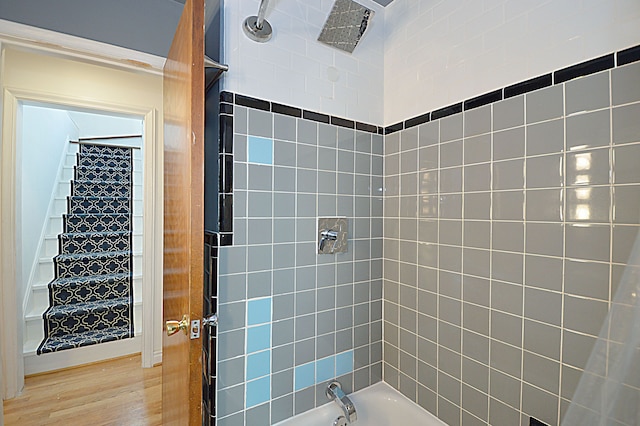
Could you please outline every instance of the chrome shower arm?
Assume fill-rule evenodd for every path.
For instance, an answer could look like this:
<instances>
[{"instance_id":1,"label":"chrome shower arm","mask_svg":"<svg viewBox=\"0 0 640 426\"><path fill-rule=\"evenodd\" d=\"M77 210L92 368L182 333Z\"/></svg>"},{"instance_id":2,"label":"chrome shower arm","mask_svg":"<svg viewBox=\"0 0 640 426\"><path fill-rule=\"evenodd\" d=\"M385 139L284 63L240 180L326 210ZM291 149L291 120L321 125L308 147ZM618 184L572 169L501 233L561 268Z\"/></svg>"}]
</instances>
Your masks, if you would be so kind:
<instances>
[{"instance_id":1,"label":"chrome shower arm","mask_svg":"<svg viewBox=\"0 0 640 426\"><path fill-rule=\"evenodd\" d=\"M261 0L257 17L256 26L258 29L262 29L269 1L270 0Z\"/></svg>"}]
</instances>

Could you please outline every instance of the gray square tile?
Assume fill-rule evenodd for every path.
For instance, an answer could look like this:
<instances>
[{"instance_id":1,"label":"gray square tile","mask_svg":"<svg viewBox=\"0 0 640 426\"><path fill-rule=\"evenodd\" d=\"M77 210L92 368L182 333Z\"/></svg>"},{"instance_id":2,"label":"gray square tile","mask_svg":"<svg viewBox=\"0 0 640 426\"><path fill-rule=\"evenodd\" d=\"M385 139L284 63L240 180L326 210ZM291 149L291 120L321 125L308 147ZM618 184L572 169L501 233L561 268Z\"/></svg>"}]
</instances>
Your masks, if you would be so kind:
<instances>
[{"instance_id":1,"label":"gray square tile","mask_svg":"<svg viewBox=\"0 0 640 426\"><path fill-rule=\"evenodd\" d=\"M488 105L464 112L464 136L467 137L487 133L491 131L492 114L491 105Z\"/></svg>"},{"instance_id":2,"label":"gray square tile","mask_svg":"<svg viewBox=\"0 0 640 426\"><path fill-rule=\"evenodd\" d=\"M524 187L524 177L525 163L523 159L518 159L516 160L512 160L496 162L493 163L493 189L496 190L521 189Z\"/></svg>"},{"instance_id":3,"label":"gray square tile","mask_svg":"<svg viewBox=\"0 0 640 426\"><path fill-rule=\"evenodd\" d=\"M472 425L474 421L479 425L485 424L488 419L489 402L486 394L475 389L463 383L462 390L462 407L477 417L475 418L470 417L469 420L465 421L464 417L466 413L463 412L463 424ZM480 421L476 420L480 418Z\"/></svg>"},{"instance_id":4,"label":"gray square tile","mask_svg":"<svg viewBox=\"0 0 640 426\"><path fill-rule=\"evenodd\" d=\"M295 365L298 366L314 360L315 358L315 338L305 340L297 341L294 346L295 356L294 354L295 361Z\"/></svg>"},{"instance_id":5,"label":"gray square tile","mask_svg":"<svg viewBox=\"0 0 640 426\"><path fill-rule=\"evenodd\" d=\"M295 392L294 397L294 414L297 415L309 410L315 407L315 387L311 387Z\"/></svg>"},{"instance_id":6,"label":"gray square tile","mask_svg":"<svg viewBox=\"0 0 640 426\"><path fill-rule=\"evenodd\" d=\"M308 266L306 267L300 267L296 268L295 272L296 280L296 291L301 291L314 289L316 286L316 268L313 266ZM297 244L298 248L302 244Z\"/></svg>"},{"instance_id":7,"label":"gray square tile","mask_svg":"<svg viewBox=\"0 0 640 426\"><path fill-rule=\"evenodd\" d=\"M489 334L489 309L471 304L467 303L463 303L463 325L464 329L473 331L486 336Z\"/></svg>"},{"instance_id":8,"label":"gray square tile","mask_svg":"<svg viewBox=\"0 0 640 426\"><path fill-rule=\"evenodd\" d=\"M368 154L363 154L357 153L355 159L355 173L370 175L371 171L371 156ZM416 154L414 150L414 158Z\"/></svg>"},{"instance_id":9,"label":"gray square tile","mask_svg":"<svg viewBox=\"0 0 640 426\"><path fill-rule=\"evenodd\" d=\"M523 359L523 379L528 383L532 384L556 395L559 393L560 369L560 364L556 362L525 351Z\"/></svg>"},{"instance_id":10,"label":"gray square tile","mask_svg":"<svg viewBox=\"0 0 640 426\"><path fill-rule=\"evenodd\" d=\"M439 210L441 218L456 219L462 219L462 194L440 194L440 201Z\"/></svg>"},{"instance_id":11,"label":"gray square tile","mask_svg":"<svg viewBox=\"0 0 640 426\"><path fill-rule=\"evenodd\" d=\"M441 220L439 223L439 242L443 244L457 245L461 245L462 241L462 221L456 220Z\"/></svg>"},{"instance_id":12,"label":"gray square tile","mask_svg":"<svg viewBox=\"0 0 640 426\"><path fill-rule=\"evenodd\" d=\"M350 329L345 329L337 332L336 335L336 353L338 353L353 349L352 330Z\"/></svg>"},{"instance_id":13,"label":"gray square tile","mask_svg":"<svg viewBox=\"0 0 640 426\"><path fill-rule=\"evenodd\" d=\"M603 261L609 261L610 243L610 229L609 225L588 225L572 224L565 227L566 239L566 256L570 258Z\"/></svg>"},{"instance_id":14,"label":"gray square tile","mask_svg":"<svg viewBox=\"0 0 640 426\"><path fill-rule=\"evenodd\" d=\"M272 190L272 172L273 168L269 166L256 165L250 164L248 167L248 190Z\"/></svg>"},{"instance_id":15,"label":"gray square tile","mask_svg":"<svg viewBox=\"0 0 640 426\"><path fill-rule=\"evenodd\" d=\"M271 219L248 219L248 244L268 244L272 242L272 223Z\"/></svg>"},{"instance_id":16,"label":"gray square tile","mask_svg":"<svg viewBox=\"0 0 640 426\"><path fill-rule=\"evenodd\" d=\"M309 315L301 316L297 316L295 319L295 338L296 342L301 340L315 337L315 317L314 313Z\"/></svg>"},{"instance_id":17,"label":"gray square tile","mask_svg":"<svg viewBox=\"0 0 640 426\"><path fill-rule=\"evenodd\" d=\"M556 326L561 326L562 304L562 294L533 288L525 288L525 297L524 301L525 305L524 309L525 317Z\"/></svg>"},{"instance_id":18,"label":"gray square tile","mask_svg":"<svg viewBox=\"0 0 640 426\"><path fill-rule=\"evenodd\" d=\"M245 378L244 372L245 372L245 357L239 357L232 359L219 362L217 368L217 385L218 389L234 386L244 382Z\"/></svg>"},{"instance_id":19,"label":"gray square tile","mask_svg":"<svg viewBox=\"0 0 640 426\"><path fill-rule=\"evenodd\" d=\"M557 361L560 361L560 351L561 329L550 325L540 323L535 321L525 320L524 327L524 349L537 354L542 355Z\"/></svg>"},{"instance_id":20,"label":"gray square tile","mask_svg":"<svg viewBox=\"0 0 640 426\"><path fill-rule=\"evenodd\" d=\"M449 142L440 144L440 167L448 167L461 165L463 162L463 144L462 140L456 140Z\"/></svg>"},{"instance_id":21,"label":"gray square tile","mask_svg":"<svg viewBox=\"0 0 640 426\"><path fill-rule=\"evenodd\" d=\"M490 366L493 368L517 378L521 377L522 349L510 346L496 340L492 340L490 344L491 345L490 352L491 353ZM495 387L491 386L492 393Z\"/></svg>"},{"instance_id":22,"label":"gray square tile","mask_svg":"<svg viewBox=\"0 0 640 426\"><path fill-rule=\"evenodd\" d=\"M609 71L606 71L576 79L570 81L565 84L565 114L568 115L578 112L590 111L608 107L610 103L609 98Z\"/></svg>"},{"instance_id":23,"label":"gray square tile","mask_svg":"<svg viewBox=\"0 0 640 426\"><path fill-rule=\"evenodd\" d=\"M494 131L519 126L524 124L524 95L519 96L504 100L493 104L493 127Z\"/></svg>"},{"instance_id":24,"label":"gray square tile","mask_svg":"<svg viewBox=\"0 0 640 426\"><path fill-rule=\"evenodd\" d=\"M522 318L497 311L491 311L491 338L516 346L520 346L522 342Z\"/></svg>"},{"instance_id":25,"label":"gray square tile","mask_svg":"<svg viewBox=\"0 0 640 426\"><path fill-rule=\"evenodd\" d=\"M487 191L491 189L491 165L487 163L477 165L464 167L464 192L477 191Z\"/></svg>"},{"instance_id":26,"label":"gray square tile","mask_svg":"<svg viewBox=\"0 0 640 426\"><path fill-rule=\"evenodd\" d=\"M609 282L610 268L608 263L599 263L566 259L565 262L565 278L564 291L567 293L580 296L595 298L606 301L609 297Z\"/></svg>"},{"instance_id":27,"label":"gray square tile","mask_svg":"<svg viewBox=\"0 0 640 426\"><path fill-rule=\"evenodd\" d=\"M291 193L275 192L273 195L273 213L274 217L293 217L295 210L295 195Z\"/></svg>"},{"instance_id":28,"label":"gray square tile","mask_svg":"<svg viewBox=\"0 0 640 426\"><path fill-rule=\"evenodd\" d=\"M476 221L466 220L464 223L464 243L466 247L486 248L485 249L490 248L491 226L490 222L484 221Z\"/></svg>"},{"instance_id":29,"label":"gray square tile","mask_svg":"<svg viewBox=\"0 0 640 426\"><path fill-rule=\"evenodd\" d=\"M297 119L297 142L314 145L318 145L318 124L314 122L302 119Z\"/></svg>"},{"instance_id":30,"label":"gray square tile","mask_svg":"<svg viewBox=\"0 0 640 426\"><path fill-rule=\"evenodd\" d=\"M504 374L501 372L491 368L490 373L490 395L500 401L512 407L520 407L520 402L521 384L520 380L514 378ZM501 424L499 422L494 424Z\"/></svg>"},{"instance_id":31,"label":"gray square tile","mask_svg":"<svg viewBox=\"0 0 640 426\"><path fill-rule=\"evenodd\" d=\"M462 262L462 251L461 247L440 246L438 249L439 265L441 269L452 272L461 272ZM423 261L431 256L420 253L421 259L420 263L424 266L430 266L435 267L435 264L429 261ZM420 245L418 249L428 248L431 246L425 245Z\"/></svg>"},{"instance_id":32,"label":"gray square tile","mask_svg":"<svg viewBox=\"0 0 640 426\"><path fill-rule=\"evenodd\" d=\"M218 332L218 360L230 359L244 354L245 348L245 329L239 329L228 332Z\"/></svg>"},{"instance_id":33,"label":"gray square tile","mask_svg":"<svg viewBox=\"0 0 640 426\"><path fill-rule=\"evenodd\" d=\"M527 132L526 151L527 155L536 155L560 152L564 150L564 119L558 119L527 126Z\"/></svg>"},{"instance_id":34,"label":"gray square tile","mask_svg":"<svg viewBox=\"0 0 640 426\"><path fill-rule=\"evenodd\" d=\"M294 341L294 319L288 319L275 322L272 325L272 344L274 347L288 344ZM292 366L287 364L282 366L286 368ZM275 360L275 351L273 357ZM278 371L278 370L274 368L274 371Z\"/></svg>"},{"instance_id":35,"label":"gray square tile","mask_svg":"<svg viewBox=\"0 0 640 426\"><path fill-rule=\"evenodd\" d=\"M406 129L400 132L400 147L401 151L413 150L418 147L418 130L417 126L412 128Z\"/></svg>"},{"instance_id":36,"label":"gray square tile","mask_svg":"<svg viewBox=\"0 0 640 426\"><path fill-rule=\"evenodd\" d=\"M246 410L245 418L246 424L249 424L257 426L270 426L270 406L267 402L265 404Z\"/></svg>"},{"instance_id":37,"label":"gray square tile","mask_svg":"<svg viewBox=\"0 0 640 426\"><path fill-rule=\"evenodd\" d=\"M273 189L276 191L284 191L291 192L295 191L296 185L296 168L275 167L273 168L274 176L274 185Z\"/></svg>"},{"instance_id":38,"label":"gray square tile","mask_svg":"<svg viewBox=\"0 0 640 426\"><path fill-rule=\"evenodd\" d=\"M385 136L384 141L384 153L386 157L392 154L396 154L400 152L400 133L396 132Z\"/></svg>"},{"instance_id":39,"label":"gray square tile","mask_svg":"<svg viewBox=\"0 0 640 426\"><path fill-rule=\"evenodd\" d=\"M247 267L248 271L270 270L272 266L272 248L269 244L265 246L249 246L247 249Z\"/></svg>"},{"instance_id":40,"label":"gray square tile","mask_svg":"<svg viewBox=\"0 0 640 426\"><path fill-rule=\"evenodd\" d=\"M296 166L296 146L294 143L281 141L282 140L274 140L274 165Z\"/></svg>"},{"instance_id":41,"label":"gray square tile","mask_svg":"<svg viewBox=\"0 0 640 426\"><path fill-rule=\"evenodd\" d=\"M611 71L611 79L612 99L613 105L617 105L630 103L640 101L640 63L635 62L631 64L616 68Z\"/></svg>"},{"instance_id":42,"label":"gray square tile","mask_svg":"<svg viewBox=\"0 0 640 426\"><path fill-rule=\"evenodd\" d=\"M486 393L489 391L489 370L488 366L465 357L462 360L462 381Z\"/></svg>"},{"instance_id":43,"label":"gray square tile","mask_svg":"<svg viewBox=\"0 0 640 426\"><path fill-rule=\"evenodd\" d=\"M607 186L605 187L593 187L571 188L567 188L566 215L566 220L575 222L607 223L610 221L611 199L611 188Z\"/></svg>"},{"instance_id":44,"label":"gray square tile","mask_svg":"<svg viewBox=\"0 0 640 426\"><path fill-rule=\"evenodd\" d=\"M371 154L372 150L372 134L365 132L360 131L356 131L356 143L355 150L359 152Z\"/></svg>"},{"instance_id":45,"label":"gray square tile","mask_svg":"<svg viewBox=\"0 0 640 426\"><path fill-rule=\"evenodd\" d=\"M563 189L543 189L541 190L530 190L526 191L526 220L531 221L557 222L562 220L563 216Z\"/></svg>"},{"instance_id":46,"label":"gray square tile","mask_svg":"<svg viewBox=\"0 0 640 426\"><path fill-rule=\"evenodd\" d=\"M372 151L371 149L372 154L381 155L384 153L384 139L382 135L375 134L373 135L372 136Z\"/></svg>"},{"instance_id":47,"label":"gray square tile","mask_svg":"<svg viewBox=\"0 0 640 426\"><path fill-rule=\"evenodd\" d=\"M489 220L491 217L491 192L479 192L477 193L465 193L464 198L464 215L465 219L470 219Z\"/></svg>"},{"instance_id":48,"label":"gray square tile","mask_svg":"<svg viewBox=\"0 0 640 426\"><path fill-rule=\"evenodd\" d=\"M218 391L217 396L216 413L220 418L244 409L244 384Z\"/></svg>"},{"instance_id":49,"label":"gray square tile","mask_svg":"<svg viewBox=\"0 0 640 426\"><path fill-rule=\"evenodd\" d=\"M235 134L234 137L233 147L234 155L234 162L247 162L247 136Z\"/></svg>"},{"instance_id":50,"label":"gray square tile","mask_svg":"<svg viewBox=\"0 0 640 426\"><path fill-rule=\"evenodd\" d=\"M320 147L318 150L318 169L321 170L335 171L337 163L337 150L332 148L328 148Z\"/></svg>"},{"instance_id":51,"label":"gray square tile","mask_svg":"<svg viewBox=\"0 0 640 426\"><path fill-rule=\"evenodd\" d=\"M640 138L638 136L640 133L640 122L636 119L640 114L640 103L636 103L630 105L614 108L612 116L613 126L613 144L620 144L634 142L638 142Z\"/></svg>"},{"instance_id":52,"label":"gray square tile","mask_svg":"<svg viewBox=\"0 0 640 426\"><path fill-rule=\"evenodd\" d=\"M284 269L280 270L273 270L273 295L280 294L288 293L294 291L295 286L294 279L295 281L294 269Z\"/></svg>"},{"instance_id":53,"label":"gray square tile","mask_svg":"<svg viewBox=\"0 0 640 426\"><path fill-rule=\"evenodd\" d=\"M271 193L267 192L256 192L252 191L248 193L248 201L247 208L249 217L270 217L272 214L272 198Z\"/></svg>"},{"instance_id":54,"label":"gray square tile","mask_svg":"<svg viewBox=\"0 0 640 426\"><path fill-rule=\"evenodd\" d=\"M296 119L292 117L286 116L279 114L274 114L273 118L274 122L274 138L283 140L292 141L296 141Z\"/></svg>"},{"instance_id":55,"label":"gray square tile","mask_svg":"<svg viewBox=\"0 0 640 426\"><path fill-rule=\"evenodd\" d=\"M615 184L640 183L640 167L638 167L638 158L640 158L640 144L636 144L632 145L613 147L614 181Z\"/></svg>"},{"instance_id":56,"label":"gray square tile","mask_svg":"<svg viewBox=\"0 0 640 426\"><path fill-rule=\"evenodd\" d=\"M335 333L329 333L316 337L316 358L319 359L336 354L335 353Z\"/></svg>"},{"instance_id":57,"label":"gray square tile","mask_svg":"<svg viewBox=\"0 0 640 426\"><path fill-rule=\"evenodd\" d=\"M599 111L567 117L566 120L566 149L580 149L610 145L609 144L611 140L610 131L610 113L608 109Z\"/></svg>"},{"instance_id":58,"label":"gray square tile","mask_svg":"<svg viewBox=\"0 0 640 426\"><path fill-rule=\"evenodd\" d=\"M252 109L248 109L248 130L250 135L259 136L269 138L273 137L273 114L268 112Z\"/></svg>"},{"instance_id":59,"label":"gray square tile","mask_svg":"<svg viewBox=\"0 0 640 426\"><path fill-rule=\"evenodd\" d=\"M524 211L524 192L520 190L518 191L496 191L492 193L492 214L494 220L522 220Z\"/></svg>"},{"instance_id":60,"label":"gray square tile","mask_svg":"<svg viewBox=\"0 0 640 426\"><path fill-rule=\"evenodd\" d=\"M483 278L467 276L463 276L463 299L466 301L477 304L482 306L489 307L490 303L490 285L489 280Z\"/></svg>"},{"instance_id":61,"label":"gray square tile","mask_svg":"<svg viewBox=\"0 0 640 426\"><path fill-rule=\"evenodd\" d=\"M563 160L563 156L561 155L550 155L538 157L527 158L526 165L526 176L527 188L548 188L561 187L564 183Z\"/></svg>"},{"instance_id":62,"label":"gray square tile","mask_svg":"<svg viewBox=\"0 0 640 426\"><path fill-rule=\"evenodd\" d=\"M220 304L218 308L219 316L220 319L218 328L221 332L233 330L241 328L245 326L245 303L242 301L226 304Z\"/></svg>"},{"instance_id":63,"label":"gray square tile","mask_svg":"<svg viewBox=\"0 0 640 426\"><path fill-rule=\"evenodd\" d=\"M419 126L419 146L424 147L428 146L435 145L439 142L439 128L440 120L437 121L429 122Z\"/></svg>"},{"instance_id":64,"label":"gray square tile","mask_svg":"<svg viewBox=\"0 0 640 426\"><path fill-rule=\"evenodd\" d=\"M491 134L486 134L464 139L463 143L464 157L464 163L469 164L487 162L491 160Z\"/></svg>"},{"instance_id":65,"label":"gray square tile","mask_svg":"<svg viewBox=\"0 0 640 426\"><path fill-rule=\"evenodd\" d=\"M536 256L534 255L527 255L525 259L525 285L531 287L535 287L548 290L561 291L563 282L563 262L560 258Z\"/></svg>"},{"instance_id":66,"label":"gray square tile","mask_svg":"<svg viewBox=\"0 0 640 426\"><path fill-rule=\"evenodd\" d=\"M530 254L536 254L559 257L563 255L564 231L564 225L560 223L556 224L548 223L529 223L526 224L526 252Z\"/></svg>"},{"instance_id":67,"label":"gray square tile","mask_svg":"<svg viewBox=\"0 0 640 426\"><path fill-rule=\"evenodd\" d=\"M439 151L438 146L429 146L427 147L423 147L419 149L418 162L418 170L433 170L438 168L439 162Z\"/></svg>"},{"instance_id":68,"label":"gray square tile","mask_svg":"<svg viewBox=\"0 0 640 426\"><path fill-rule=\"evenodd\" d=\"M355 147L355 130L339 127L338 126L338 131L337 148L345 150L353 151Z\"/></svg>"},{"instance_id":69,"label":"gray square tile","mask_svg":"<svg viewBox=\"0 0 640 426\"><path fill-rule=\"evenodd\" d=\"M512 129L496 132L493 133L493 160L500 160L523 157L525 154L525 127L518 127Z\"/></svg>"},{"instance_id":70,"label":"gray square tile","mask_svg":"<svg viewBox=\"0 0 640 426\"><path fill-rule=\"evenodd\" d=\"M609 309L608 302L582 298L566 295L564 298L564 309L563 326L567 329L594 336L598 336L603 325Z\"/></svg>"},{"instance_id":71,"label":"gray square tile","mask_svg":"<svg viewBox=\"0 0 640 426\"><path fill-rule=\"evenodd\" d=\"M221 248L218 262L219 270L219 274L221 275L238 273L246 271L246 247L226 247L223 249Z\"/></svg>"},{"instance_id":72,"label":"gray square tile","mask_svg":"<svg viewBox=\"0 0 640 426\"><path fill-rule=\"evenodd\" d=\"M318 158L318 151L316 147L309 145L301 144L297 146L297 165L298 167L314 169L317 167Z\"/></svg>"},{"instance_id":73,"label":"gray square tile","mask_svg":"<svg viewBox=\"0 0 640 426\"><path fill-rule=\"evenodd\" d=\"M440 172L439 182L440 186L440 192L443 193L462 192L462 167L455 167L453 168L445 169L441 169Z\"/></svg>"},{"instance_id":74,"label":"gray square tile","mask_svg":"<svg viewBox=\"0 0 640 426\"><path fill-rule=\"evenodd\" d=\"M492 309L496 309L516 315L522 315L523 303L523 289L522 285L508 283L504 283L497 281L491 281L491 305Z\"/></svg>"},{"instance_id":75,"label":"gray square tile","mask_svg":"<svg viewBox=\"0 0 640 426\"><path fill-rule=\"evenodd\" d=\"M563 92L563 88L560 84L532 92L526 94L526 121L529 123L548 120L562 116L564 111Z\"/></svg>"},{"instance_id":76,"label":"gray square tile","mask_svg":"<svg viewBox=\"0 0 640 426\"><path fill-rule=\"evenodd\" d=\"M353 195L354 190L354 175L350 173L337 173L337 190L339 194Z\"/></svg>"},{"instance_id":77,"label":"gray square tile","mask_svg":"<svg viewBox=\"0 0 640 426\"><path fill-rule=\"evenodd\" d=\"M353 151L337 150L338 160L338 166L337 170L340 172L352 173L354 172L355 160L354 161L355 155Z\"/></svg>"},{"instance_id":78,"label":"gray square tile","mask_svg":"<svg viewBox=\"0 0 640 426\"><path fill-rule=\"evenodd\" d=\"M579 334L564 329L563 334L562 357L564 363L577 368L584 369L596 341L595 337ZM595 366L597 371L604 366Z\"/></svg>"},{"instance_id":79,"label":"gray square tile","mask_svg":"<svg viewBox=\"0 0 640 426\"><path fill-rule=\"evenodd\" d=\"M453 403L442 397L438 397L438 418L444 422L449 426L460 426L460 420L461 410L459 406L459 402L455 402ZM457 382L457 387L451 392L455 392L456 388L459 391L460 382Z\"/></svg>"},{"instance_id":80,"label":"gray square tile","mask_svg":"<svg viewBox=\"0 0 640 426\"><path fill-rule=\"evenodd\" d=\"M464 272L467 274L488 278L490 275L490 267L491 263L490 258L490 251L486 250L468 248L464 247Z\"/></svg>"},{"instance_id":81,"label":"gray square tile","mask_svg":"<svg viewBox=\"0 0 640 426\"><path fill-rule=\"evenodd\" d=\"M247 189L247 165L239 162L235 162L234 166L233 177L233 189Z\"/></svg>"},{"instance_id":82,"label":"gray square tile","mask_svg":"<svg viewBox=\"0 0 640 426\"><path fill-rule=\"evenodd\" d=\"M320 123L318 129L318 145L326 147L336 148L337 144L337 127L328 124Z\"/></svg>"},{"instance_id":83,"label":"gray square tile","mask_svg":"<svg viewBox=\"0 0 640 426\"><path fill-rule=\"evenodd\" d=\"M613 220L615 223L626 224L640 224L640 186L636 185L630 185L628 186L615 186L613 189L613 203L614 201Z\"/></svg>"},{"instance_id":84,"label":"gray square tile","mask_svg":"<svg viewBox=\"0 0 640 426\"><path fill-rule=\"evenodd\" d=\"M522 284L523 268L523 263L524 257L520 254L494 251L492 254L492 269L491 273L493 279L515 283Z\"/></svg>"},{"instance_id":85,"label":"gray square tile","mask_svg":"<svg viewBox=\"0 0 640 426\"><path fill-rule=\"evenodd\" d=\"M610 161L610 153L608 148L571 153L567 153L566 159L567 175L567 185L604 185L609 184L609 177L611 168Z\"/></svg>"},{"instance_id":86,"label":"gray square tile","mask_svg":"<svg viewBox=\"0 0 640 426\"><path fill-rule=\"evenodd\" d=\"M293 369L288 369L272 375L271 380L271 398L275 399L285 395L290 394L293 390Z\"/></svg>"},{"instance_id":87,"label":"gray square tile","mask_svg":"<svg viewBox=\"0 0 640 426\"><path fill-rule=\"evenodd\" d=\"M218 291L219 303L227 303L240 301L246 299L246 275L242 274L238 274L236 275L232 275L220 276L218 279Z\"/></svg>"},{"instance_id":88,"label":"gray square tile","mask_svg":"<svg viewBox=\"0 0 640 426\"><path fill-rule=\"evenodd\" d=\"M524 252L524 223L520 222L504 222L494 221L492 228L492 248L495 250L500 250L516 252Z\"/></svg>"},{"instance_id":89,"label":"gray square tile","mask_svg":"<svg viewBox=\"0 0 640 426\"><path fill-rule=\"evenodd\" d=\"M294 219L279 219L275 218L273 222L274 236L274 243L293 242L295 234L294 232L296 223Z\"/></svg>"},{"instance_id":90,"label":"gray square tile","mask_svg":"<svg viewBox=\"0 0 640 426\"><path fill-rule=\"evenodd\" d=\"M314 170L297 169L297 192L316 193L317 177L317 172Z\"/></svg>"},{"instance_id":91,"label":"gray square tile","mask_svg":"<svg viewBox=\"0 0 640 426\"><path fill-rule=\"evenodd\" d=\"M248 112L247 108L236 105L234 107L234 132L246 135L247 133L247 120Z\"/></svg>"},{"instance_id":92,"label":"gray square tile","mask_svg":"<svg viewBox=\"0 0 640 426\"><path fill-rule=\"evenodd\" d=\"M456 114L451 116L438 120L440 124L440 142L444 142L452 140L459 139L463 137L463 114Z\"/></svg>"},{"instance_id":93,"label":"gray square tile","mask_svg":"<svg viewBox=\"0 0 640 426\"><path fill-rule=\"evenodd\" d=\"M294 317L294 294L284 294L282 295L277 295L273 297L273 312L272 317L273 321L277 321Z\"/></svg>"}]
</instances>

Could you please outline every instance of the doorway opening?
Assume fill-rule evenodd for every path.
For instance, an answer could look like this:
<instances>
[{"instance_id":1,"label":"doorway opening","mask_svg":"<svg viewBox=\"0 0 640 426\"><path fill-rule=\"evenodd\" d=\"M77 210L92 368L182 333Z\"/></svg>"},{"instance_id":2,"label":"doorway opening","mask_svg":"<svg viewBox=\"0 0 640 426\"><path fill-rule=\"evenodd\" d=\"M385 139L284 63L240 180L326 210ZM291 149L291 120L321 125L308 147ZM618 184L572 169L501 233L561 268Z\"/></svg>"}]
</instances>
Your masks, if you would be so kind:
<instances>
[{"instance_id":1,"label":"doorway opening","mask_svg":"<svg viewBox=\"0 0 640 426\"><path fill-rule=\"evenodd\" d=\"M16 278L17 292L22 303L22 325L24 373L30 375L142 352L143 264L143 246L144 116L33 102L19 102L16 140L16 205L17 259Z\"/></svg>"}]
</instances>

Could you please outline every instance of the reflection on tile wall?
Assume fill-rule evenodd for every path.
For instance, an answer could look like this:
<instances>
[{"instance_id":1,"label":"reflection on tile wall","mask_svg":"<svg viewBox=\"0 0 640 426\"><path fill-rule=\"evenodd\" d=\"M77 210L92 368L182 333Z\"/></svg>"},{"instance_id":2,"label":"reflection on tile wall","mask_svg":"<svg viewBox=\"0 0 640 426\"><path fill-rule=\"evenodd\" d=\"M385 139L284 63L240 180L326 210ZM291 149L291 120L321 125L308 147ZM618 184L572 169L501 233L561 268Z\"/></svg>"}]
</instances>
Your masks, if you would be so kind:
<instances>
[{"instance_id":1,"label":"reflection on tile wall","mask_svg":"<svg viewBox=\"0 0 640 426\"><path fill-rule=\"evenodd\" d=\"M640 63L634 63L533 91L387 135L385 144L384 267L384 380L452 426L462 424L528 425L530 415L550 424L557 424L565 413L618 284L640 224Z\"/></svg>"},{"instance_id":2,"label":"reflection on tile wall","mask_svg":"<svg viewBox=\"0 0 640 426\"><path fill-rule=\"evenodd\" d=\"M224 97L226 111L233 116L233 225L233 243L219 248L219 309L217 384L217 425L268 425L328 402L323 390L328 381L336 377L348 391L358 390L382 379L382 198L383 138L375 127L268 102L245 98L227 93ZM346 216L349 221L349 252L335 255L317 255L316 220L318 216Z\"/></svg>"}]
</instances>

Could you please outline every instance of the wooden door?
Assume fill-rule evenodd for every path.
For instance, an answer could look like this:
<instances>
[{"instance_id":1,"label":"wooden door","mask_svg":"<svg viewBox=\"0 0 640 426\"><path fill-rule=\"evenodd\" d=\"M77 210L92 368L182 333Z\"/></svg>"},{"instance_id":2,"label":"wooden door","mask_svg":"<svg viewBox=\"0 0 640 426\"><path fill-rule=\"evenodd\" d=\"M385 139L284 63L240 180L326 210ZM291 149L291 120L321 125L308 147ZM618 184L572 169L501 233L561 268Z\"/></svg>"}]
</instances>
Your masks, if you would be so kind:
<instances>
[{"instance_id":1,"label":"wooden door","mask_svg":"<svg viewBox=\"0 0 640 426\"><path fill-rule=\"evenodd\" d=\"M204 153L204 0L187 0L164 68L163 100L164 118L164 217L163 314L164 324L168 320L181 320L185 314L191 319L203 319L203 248L204 242L203 199ZM181 332L168 337L165 331L163 339L163 425L201 425L202 361L202 339L190 339L189 335Z\"/></svg>"}]
</instances>

